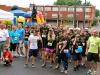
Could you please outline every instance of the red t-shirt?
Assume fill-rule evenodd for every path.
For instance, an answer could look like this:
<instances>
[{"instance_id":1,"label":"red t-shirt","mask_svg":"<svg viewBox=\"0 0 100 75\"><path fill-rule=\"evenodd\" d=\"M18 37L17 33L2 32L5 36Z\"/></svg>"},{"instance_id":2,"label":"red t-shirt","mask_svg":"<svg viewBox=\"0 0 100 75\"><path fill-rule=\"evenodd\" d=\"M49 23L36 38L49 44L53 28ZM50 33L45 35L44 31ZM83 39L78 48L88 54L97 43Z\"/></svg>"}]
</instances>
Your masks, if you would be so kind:
<instances>
[{"instance_id":1,"label":"red t-shirt","mask_svg":"<svg viewBox=\"0 0 100 75\"><path fill-rule=\"evenodd\" d=\"M13 60L13 58L10 52L8 51L3 53L3 57L8 57L12 62Z\"/></svg>"}]
</instances>

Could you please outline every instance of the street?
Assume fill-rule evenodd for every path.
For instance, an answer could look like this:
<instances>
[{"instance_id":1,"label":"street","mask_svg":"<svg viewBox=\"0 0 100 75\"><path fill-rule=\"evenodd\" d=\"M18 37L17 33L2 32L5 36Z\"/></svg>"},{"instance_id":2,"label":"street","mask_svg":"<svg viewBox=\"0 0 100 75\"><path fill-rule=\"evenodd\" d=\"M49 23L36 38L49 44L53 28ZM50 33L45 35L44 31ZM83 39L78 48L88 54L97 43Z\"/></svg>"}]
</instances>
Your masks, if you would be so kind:
<instances>
[{"instance_id":1,"label":"street","mask_svg":"<svg viewBox=\"0 0 100 75\"><path fill-rule=\"evenodd\" d=\"M42 63L38 57L35 64L35 68L32 68L31 66L31 62L30 60L29 64L27 68L24 68L25 60L25 58L20 57L18 58L14 58L14 61L11 67L8 67L4 66L2 62L0 62L0 75L64 75L64 73L61 73L60 70L54 70L55 64L53 64L53 68L51 68L48 66L48 62L47 64L47 67L45 68L41 68ZM69 75L86 75L87 69L80 68L79 71L75 71L77 72L73 71L73 62L71 63L69 63L68 74ZM100 69L100 62L99 64L97 74L98 75L100 75L100 71L99 73Z\"/></svg>"}]
</instances>

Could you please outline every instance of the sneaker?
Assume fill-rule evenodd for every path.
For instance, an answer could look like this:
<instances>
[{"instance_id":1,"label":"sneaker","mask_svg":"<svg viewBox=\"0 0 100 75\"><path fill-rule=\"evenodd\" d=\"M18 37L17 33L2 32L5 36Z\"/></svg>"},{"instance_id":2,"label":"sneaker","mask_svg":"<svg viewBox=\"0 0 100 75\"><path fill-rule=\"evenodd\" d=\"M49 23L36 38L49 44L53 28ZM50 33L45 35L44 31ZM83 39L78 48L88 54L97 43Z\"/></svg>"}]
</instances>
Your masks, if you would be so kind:
<instances>
[{"instance_id":1,"label":"sneaker","mask_svg":"<svg viewBox=\"0 0 100 75\"><path fill-rule=\"evenodd\" d=\"M73 70L76 71L77 69L75 66Z\"/></svg>"},{"instance_id":2,"label":"sneaker","mask_svg":"<svg viewBox=\"0 0 100 75\"><path fill-rule=\"evenodd\" d=\"M21 51L21 55L24 55L23 51L22 53Z\"/></svg>"},{"instance_id":3,"label":"sneaker","mask_svg":"<svg viewBox=\"0 0 100 75\"><path fill-rule=\"evenodd\" d=\"M59 68L57 65L54 69L54 70L58 70Z\"/></svg>"},{"instance_id":4,"label":"sneaker","mask_svg":"<svg viewBox=\"0 0 100 75\"><path fill-rule=\"evenodd\" d=\"M19 51L17 54L20 55Z\"/></svg>"},{"instance_id":5,"label":"sneaker","mask_svg":"<svg viewBox=\"0 0 100 75\"><path fill-rule=\"evenodd\" d=\"M68 72L69 71L65 70L65 74L68 74Z\"/></svg>"},{"instance_id":6,"label":"sneaker","mask_svg":"<svg viewBox=\"0 0 100 75\"><path fill-rule=\"evenodd\" d=\"M96 75L96 72L93 72L92 75Z\"/></svg>"},{"instance_id":7,"label":"sneaker","mask_svg":"<svg viewBox=\"0 0 100 75\"><path fill-rule=\"evenodd\" d=\"M78 69L76 70L79 70L79 66L75 67Z\"/></svg>"},{"instance_id":8,"label":"sneaker","mask_svg":"<svg viewBox=\"0 0 100 75\"><path fill-rule=\"evenodd\" d=\"M65 72L65 70L63 69L61 69L61 73Z\"/></svg>"},{"instance_id":9,"label":"sneaker","mask_svg":"<svg viewBox=\"0 0 100 75\"><path fill-rule=\"evenodd\" d=\"M28 64L25 64L24 66L25 68L28 67Z\"/></svg>"},{"instance_id":10,"label":"sneaker","mask_svg":"<svg viewBox=\"0 0 100 75\"><path fill-rule=\"evenodd\" d=\"M32 68L35 68L34 64L32 64Z\"/></svg>"},{"instance_id":11,"label":"sneaker","mask_svg":"<svg viewBox=\"0 0 100 75\"><path fill-rule=\"evenodd\" d=\"M43 57L40 61L44 61Z\"/></svg>"},{"instance_id":12,"label":"sneaker","mask_svg":"<svg viewBox=\"0 0 100 75\"><path fill-rule=\"evenodd\" d=\"M22 54L20 54L20 57L22 57Z\"/></svg>"},{"instance_id":13,"label":"sneaker","mask_svg":"<svg viewBox=\"0 0 100 75\"><path fill-rule=\"evenodd\" d=\"M50 63L49 67L52 68L52 65Z\"/></svg>"},{"instance_id":14,"label":"sneaker","mask_svg":"<svg viewBox=\"0 0 100 75\"><path fill-rule=\"evenodd\" d=\"M72 61L73 60L68 61L71 63Z\"/></svg>"},{"instance_id":15,"label":"sneaker","mask_svg":"<svg viewBox=\"0 0 100 75\"><path fill-rule=\"evenodd\" d=\"M92 72L90 71L88 71L86 75L92 75Z\"/></svg>"},{"instance_id":16,"label":"sneaker","mask_svg":"<svg viewBox=\"0 0 100 75\"><path fill-rule=\"evenodd\" d=\"M46 68L46 65L44 64L43 63L42 68Z\"/></svg>"}]
</instances>

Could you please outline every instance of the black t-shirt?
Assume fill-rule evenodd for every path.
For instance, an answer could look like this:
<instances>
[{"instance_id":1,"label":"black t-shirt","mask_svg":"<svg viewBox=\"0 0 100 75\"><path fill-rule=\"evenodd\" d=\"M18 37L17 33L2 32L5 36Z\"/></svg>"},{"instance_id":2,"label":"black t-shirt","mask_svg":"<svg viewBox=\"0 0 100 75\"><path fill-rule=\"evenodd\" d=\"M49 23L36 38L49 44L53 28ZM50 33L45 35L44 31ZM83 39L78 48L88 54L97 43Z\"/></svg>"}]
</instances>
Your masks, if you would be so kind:
<instances>
[{"instance_id":1,"label":"black t-shirt","mask_svg":"<svg viewBox=\"0 0 100 75\"><path fill-rule=\"evenodd\" d=\"M68 34L70 39L71 39L75 38L75 34L74 33L72 34L68 33L70 34Z\"/></svg>"},{"instance_id":2,"label":"black t-shirt","mask_svg":"<svg viewBox=\"0 0 100 75\"><path fill-rule=\"evenodd\" d=\"M76 51L74 51L78 49L78 46L82 46L83 47L82 41L81 40L77 40L79 41L76 41L76 43L73 47L73 54L76 54Z\"/></svg>"},{"instance_id":3,"label":"black t-shirt","mask_svg":"<svg viewBox=\"0 0 100 75\"><path fill-rule=\"evenodd\" d=\"M30 35L30 33L29 32L25 32L25 40L28 40L28 38Z\"/></svg>"},{"instance_id":4,"label":"black t-shirt","mask_svg":"<svg viewBox=\"0 0 100 75\"><path fill-rule=\"evenodd\" d=\"M56 44L55 44L56 43L56 40L49 40L47 39L47 45L46 46L47 48L54 49ZM52 35L51 36L52 37ZM48 38L48 37L47 38Z\"/></svg>"}]
</instances>

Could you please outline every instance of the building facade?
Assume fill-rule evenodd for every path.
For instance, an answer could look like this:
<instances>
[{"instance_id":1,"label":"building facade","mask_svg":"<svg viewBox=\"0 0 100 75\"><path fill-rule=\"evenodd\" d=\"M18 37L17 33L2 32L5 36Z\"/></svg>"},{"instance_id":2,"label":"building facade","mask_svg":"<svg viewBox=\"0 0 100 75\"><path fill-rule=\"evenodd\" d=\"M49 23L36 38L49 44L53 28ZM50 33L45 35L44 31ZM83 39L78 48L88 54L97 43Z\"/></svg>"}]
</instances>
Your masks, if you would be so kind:
<instances>
[{"instance_id":1,"label":"building facade","mask_svg":"<svg viewBox=\"0 0 100 75\"><path fill-rule=\"evenodd\" d=\"M65 19L69 17L72 18L74 20L74 14L75 16L74 12L75 14L74 10L75 12L75 7L73 6L50 6L48 5L44 6L40 5L36 5L36 7L37 11L41 11L43 14L46 21L51 23L58 24L58 25L63 23L63 22L67 20ZM88 23L87 27L89 24L90 26L93 21L95 17L95 6L86 6L86 8L83 6L76 6L76 13L77 27L78 27L83 25L84 17L84 9L86 11L85 16L85 20L87 25ZM31 11L33 6L33 4L30 4L29 7L29 11ZM72 22L74 23L74 21Z\"/></svg>"}]
</instances>

